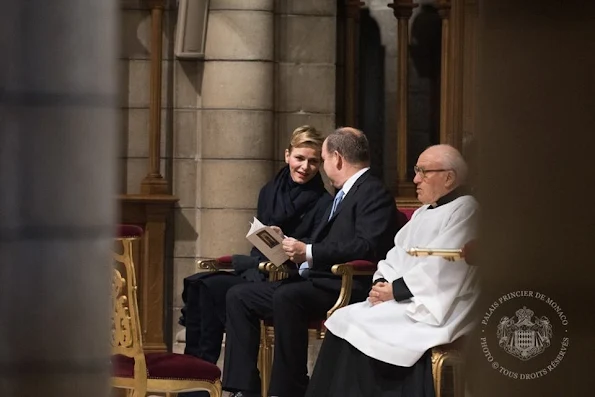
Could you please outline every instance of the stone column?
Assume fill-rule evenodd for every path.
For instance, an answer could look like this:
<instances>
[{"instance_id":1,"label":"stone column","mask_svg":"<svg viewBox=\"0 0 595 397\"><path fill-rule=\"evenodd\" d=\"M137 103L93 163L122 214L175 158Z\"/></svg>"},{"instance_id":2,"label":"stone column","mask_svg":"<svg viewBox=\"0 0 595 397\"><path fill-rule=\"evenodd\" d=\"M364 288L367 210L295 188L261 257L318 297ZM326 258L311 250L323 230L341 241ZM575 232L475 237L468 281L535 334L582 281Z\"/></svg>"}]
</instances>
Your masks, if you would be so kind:
<instances>
[{"instance_id":1,"label":"stone column","mask_svg":"<svg viewBox=\"0 0 595 397\"><path fill-rule=\"evenodd\" d=\"M247 0L243 1L211 0L210 5L202 90L201 128L199 132L197 186L198 229L199 237L197 251L198 256L209 257L235 253L247 253L251 247L245 235L255 211L259 189L272 177L273 141L273 4L274 0Z\"/></svg>"},{"instance_id":2,"label":"stone column","mask_svg":"<svg viewBox=\"0 0 595 397\"><path fill-rule=\"evenodd\" d=\"M109 276L115 216L115 197L116 63L115 35L118 29L115 1L75 0L33 0L24 2L4 2L0 16L0 190L0 394L6 396L80 396L99 397L108 395L109 353Z\"/></svg>"},{"instance_id":3,"label":"stone column","mask_svg":"<svg viewBox=\"0 0 595 397\"><path fill-rule=\"evenodd\" d=\"M283 153L288 144L292 131L297 127L304 124L310 124L326 134L334 130L335 122L336 20L337 0L288 0L277 1L276 16L276 66L275 89L275 150L276 166L283 166Z\"/></svg>"},{"instance_id":4,"label":"stone column","mask_svg":"<svg viewBox=\"0 0 595 397\"><path fill-rule=\"evenodd\" d=\"M593 111L595 94L595 30L592 23L595 7L593 3L541 0L538 5L512 0L485 0L479 2L478 45L478 134L480 149L477 157L481 168L480 195L482 210L480 265L483 281L483 299L478 305L478 322L477 333L468 340L470 356L468 380L473 384L472 396L591 396L595 387L592 365L595 346L593 303L594 256L592 250L595 226L595 207L591 203L595 119ZM534 313L530 319L538 329L544 325L534 320L545 317L551 325L551 334L539 345L545 349L533 358L523 360L503 349L497 337L497 327L505 316L517 324L516 311L525 307ZM516 335L530 344L515 345L525 349L535 342L525 326ZM516 296L508 301L499 299L505 294L518 291L532 292L532 296ZM481 339L486 338L489 355ZM510 336L505 331L502 336L510 341Z\"/></svg>"}]
</instances>

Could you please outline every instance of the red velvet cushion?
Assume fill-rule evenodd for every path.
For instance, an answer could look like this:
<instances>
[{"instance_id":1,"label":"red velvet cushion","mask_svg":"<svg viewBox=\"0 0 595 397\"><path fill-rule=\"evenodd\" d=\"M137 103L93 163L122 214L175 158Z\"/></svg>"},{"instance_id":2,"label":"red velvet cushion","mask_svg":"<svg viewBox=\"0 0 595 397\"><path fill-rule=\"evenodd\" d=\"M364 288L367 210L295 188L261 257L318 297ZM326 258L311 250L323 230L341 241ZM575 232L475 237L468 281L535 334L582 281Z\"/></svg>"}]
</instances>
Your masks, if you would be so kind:
<instances>
[{"instance_id":1,"label":"red velvet cushion","mask_svg":"<svg viewBox=\"0 0 595 397\"><path fill-rule=\"evenodd\" d=\"M399 208L399 211L405 215L408 221L409 220L410 220L413 214L417 209L418 208Z\"/></svg>"},{"instance_id":2,"label":"red velvet cushion","mask_svg":"<svg viewBox=\"0 0 595 397\"><path fill-rule=\"evenodd\" d=\"M354 260L356 261L351 261L347 263L347 264L351 266L357 271L376 271L377 267L376 263L364 260Z\"/></svg>"},{"instance_id":3,"label":"red velvet cushion","mask_svg":"<svg viewBox=\"0 0 595 397\"><path fill-rule=\"evenodd\" d=\"M140 226L128 224L119 224L117 228L117 237L120 238L134 238L141 237L143 233L143 229Z\"/></svg>"},{"instance_id":4,"label":"red velvet cushion","mask_svg":"<svg viewBox=\"0 0 595 397\"><path fill-rule=\"evenodd\" d=\"M220 269L231 269L232 267L232 257L231 255L227 255L225 256L224 256L217 258L217 267Z\"/></svg>"},{"instance_id":5,"label":"red velvet cushion","mask_svg":"<svg viewBox=\"0 0 595 397\"><path fill-rule=\"evenodd\" d=\"M149 353L145 354L147 365L147 374L148 378L157 379L177 379L200 380L213 382L221 378L221 370L215 365L190 355L167 353ZM130 378L134 377L134 359L121 355L113 355L112 360L113 376Z\"/></svg>"}]
</instances>

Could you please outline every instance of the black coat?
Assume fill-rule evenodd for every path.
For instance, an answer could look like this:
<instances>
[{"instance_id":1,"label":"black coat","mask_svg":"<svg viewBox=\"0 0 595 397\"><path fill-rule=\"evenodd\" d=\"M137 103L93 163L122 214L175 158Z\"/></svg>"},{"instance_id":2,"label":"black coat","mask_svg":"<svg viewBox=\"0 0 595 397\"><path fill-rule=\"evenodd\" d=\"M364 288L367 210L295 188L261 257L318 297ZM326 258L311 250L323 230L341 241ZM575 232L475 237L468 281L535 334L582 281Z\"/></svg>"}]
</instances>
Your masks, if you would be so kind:
<instances>
[{"instance_id":1,"label":"black coat","mask_svg":"<svg viewBox=\"0 0 595 397\"><path fill-rule=\"evenodd\" d=\"M333 265L359 259L373 261L384 259L387 253L394 245L394 238L401 225L397 218L398 213L394 199L380 180L375 177L368 171L358 178L356 182L345 196L330 220L327 220L331 210L330 205L323 217L322 221L314 233L312 248L313 263L309 275L315 286L334 291L339 291L341 286L340 277L332 274L331 269ZM353 286L354 292L360 292L368 289L371 282L371 277L357 277Z\"/></svg>"}]
</instances>

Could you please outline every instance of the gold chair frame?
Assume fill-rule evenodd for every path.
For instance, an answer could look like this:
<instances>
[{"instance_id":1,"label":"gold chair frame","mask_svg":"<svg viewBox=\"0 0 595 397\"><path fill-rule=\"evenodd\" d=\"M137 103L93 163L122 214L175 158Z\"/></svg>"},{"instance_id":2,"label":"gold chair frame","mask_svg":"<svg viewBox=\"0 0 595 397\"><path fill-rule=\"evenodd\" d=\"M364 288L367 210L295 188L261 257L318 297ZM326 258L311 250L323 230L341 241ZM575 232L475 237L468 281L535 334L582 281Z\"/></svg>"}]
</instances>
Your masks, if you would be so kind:
<instances>
[{"instance_id":1,"label":"gold chair frame","mask_svg":"<svg viewBox=\"0 0 595 397\"><path fill-rule=\"evenodd\" d=\"M464 397L464 380L463 375L464 365L464 361L459 349L454 345L458 342L456 341L451 344L435 347L432 351L432 369L436 393L436 397L441 397L443 382L443 370L447 365L452 367L453 371L453 379L454 397ZM465 259L465 249L423 248L413 247L406 251L409 255L418 257L427 256L437 256L449 261Z\"/></svg>"},{"instance_id":2,"label":"gold chair frame","mask_svg":"<svg viewBox=\"0 0 595 397\"><path fill-rule=\"evenodd\" d=\"M427 256L437 256L441 257L446 260L451 261L459 260L464 258L464 254L463 249L443 249L421 248L415 247L409 249L406 251L409 255L418 257Z\"/></svg>"},{"instance_id":3,"label":"gold chair frame","mask_svg":"<svg viewBox=\"0 0 595 397\"><path fill-rule=\"evenodd\" d=\"M113 355L123 355L134 359L134 378L111 376L111 387L127 390L127 394L136 397L145 397L147 392L166 393L167 396L174 396L178 393L199 390L207 391L211 397L222 397L222 387L219 379L214 382L199 380L177 379L152 379L147 377L147 371L146 360L143 346L138 306L137 287L132 251L133 243L139 239L132 237L116 238L122 248L122 254L114 252L114 260L112 276L112 289L111 293L112 305L112 326L111 343Z\"/></svg>"},{"instance_id":4,"label":"gold chair frame","mask_svg":"<svg viewBox=\"0 0 595 397\"><path fill-rule=\"evenodd\" d=\"M465 397L464 382L464 360L462 355L457 347L453 346L456 342L452 344L433 347L431 360L432 364L432 371L436 397L442 397L442 392L444 371L445 367L450 366L453 371L453 397Z\"/></svg>"}]
</instances>

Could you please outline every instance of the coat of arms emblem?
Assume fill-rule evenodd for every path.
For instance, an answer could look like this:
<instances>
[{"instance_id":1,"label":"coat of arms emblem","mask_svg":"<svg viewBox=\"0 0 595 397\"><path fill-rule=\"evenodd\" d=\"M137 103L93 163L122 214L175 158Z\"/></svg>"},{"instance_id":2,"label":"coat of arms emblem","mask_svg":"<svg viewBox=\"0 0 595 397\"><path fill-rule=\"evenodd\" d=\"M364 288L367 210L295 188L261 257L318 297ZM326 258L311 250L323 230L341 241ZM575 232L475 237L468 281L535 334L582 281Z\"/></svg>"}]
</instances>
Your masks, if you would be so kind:
<instances>
[{"instance_id":1,"label":"coat of arms emblem","mask_svg":"<svg viewBox=\"0 0 595 397\"><path fill-rule=\"evenodd\" d=\"M516 311L516 316L509 318L505 316L501 318L497 328L497 337L499 342L499 346L511 355L521 360L526 361L542 353L546 348L550 346L550 340L553 335L551 323L547 317L543 316L540 317L534 316L534 312L530 309L524 307Z\"/></svg>"}]
</instances>

